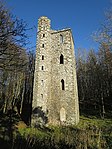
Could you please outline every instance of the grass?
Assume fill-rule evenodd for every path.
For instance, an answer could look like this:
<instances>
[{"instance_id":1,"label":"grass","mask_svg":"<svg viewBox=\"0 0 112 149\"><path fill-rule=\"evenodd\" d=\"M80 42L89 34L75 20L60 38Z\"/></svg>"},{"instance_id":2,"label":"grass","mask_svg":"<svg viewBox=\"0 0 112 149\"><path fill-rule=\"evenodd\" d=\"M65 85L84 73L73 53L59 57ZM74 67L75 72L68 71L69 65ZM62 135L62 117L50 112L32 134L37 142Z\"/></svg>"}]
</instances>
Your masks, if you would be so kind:
<instances>
[{"instance_id":1,"label":"grass","mask_svg":"<svg viewBox=\"0 0 112 149\"><path fill-rule=\"evenodd\" d=\"M103 119L98 119L94 117L87 118L87 117L82 116L81 115L79 124L76 126L50 126L43 129L29 128L28 127L22 128L21 127L18 129L20 134L25 137L30 136L35 136L35 137L40 139L41 140L49 139L51 140L55 140L55 143L57 143L61 141L68 143L66 144L71 144L79 138L79 140L82 139L84 141L85 138L89 137L94 136L95 140L94 138L93 140L97 141L99 134L103 136L101 137L105 137L107 136L112 137L112 119L107 119L101 120Z\"/></svg>"},{"instance_id":2,"label":"grass","mask_svg":"<svg viewBox=\"0 0 112 149\"><path fill-rule=\"evenodd\" d=\"M19 123L18 129L22 136L24 133L28 134L37 135L35 136L41 135L39 136L44 135L50 135L51 133L55 133L60 134L58 133L64 132L69 129L76 129L83 130L81 129L85 130L93 127L99 128L97 129L108 130L106 129L112 130L112 119L99 119L95 117L91 117L89 118L82 116L80 116L80 121L78 125L77 126L73 125L75 126L52 126L46 127L43 129L32 128L26 127L26 125L22 122L23 123Z\"/></svg>"},{"instance_id":3,"label":"grass","mask_svg":"<svg viewBox=\"0 0 112 149\"><path fill-rule=\"evenodd\" d=\"M95 126L102 129L108 128L112 128L112 119L99 119L95 117L91 117L89 118L82 116L80 116L80 121L78 125L76 127L80 129L85 128L92 126Z\"/></svg>"},{"instance_id":4,"label":"grass","mask_svg":"<svg viewBox=\"0 0 112 149\"><path fill-rule=\"evenodd\" d=\"M40 139L43 139L48 138L50 133L45 132L44 130L40 130L35 128L19 128L19 134L20 132L21 136L25 136L23 137L27 136L31 135L29 136L34 136Z\"/></svg>"},{"instance_id":5,"label":"grass","mask_svg":"<svg viewBox=\"0 0 112 149\"><path fill-rule=\"evenodd\" d=\"M51 149L49 148L56 149L80 149L84 148L95 149L111 149L112 147L112 119L107 119L101 120L103 119L98 119L95 117L91 117L89 118L82 116L81 115L79 124L76 126L52 126L41 128L31 128L27 126L21 121L18 122L16 126L17 126L17 130L14 135L14 139L13 144L14 142L14 147L18 149L18 147L22 149L23 149L27 147L27 149L33 148L32 149L40 148L41 149ZM17 135L16 133L17 131Z\"/></svg>"}]
</instances>

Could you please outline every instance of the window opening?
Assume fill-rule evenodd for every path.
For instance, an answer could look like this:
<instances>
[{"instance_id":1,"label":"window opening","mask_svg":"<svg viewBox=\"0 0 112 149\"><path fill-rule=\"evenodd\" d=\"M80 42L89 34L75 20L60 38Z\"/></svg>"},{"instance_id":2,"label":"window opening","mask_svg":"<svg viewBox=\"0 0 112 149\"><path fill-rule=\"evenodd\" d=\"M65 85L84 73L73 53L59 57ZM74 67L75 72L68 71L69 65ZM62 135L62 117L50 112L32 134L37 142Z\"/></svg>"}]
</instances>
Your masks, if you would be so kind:
<instances>
[{"instance_id":1,"label":"window opening","mask_svg":"<svg viewBox=\"0 0 112 149\"><path fill-rule=\"evenodd\" d=\"M44 85L44 81L42 79L41 81L42 87Z\"/></svg>"},{"instance_id":2,"label":"window opening","mask_svg":"<svg viewBox=\"0 0 112 149\"><path fill-rule=\"evenodd\" d=\"M41 94L41 98L43 99L43 94Z\"/></svg>"},{"instance_id":3,"label":"window opening","mask_svg":"<svg viewBox=\"0 0 112 149\"><path fill-rule=\"evenodd\" d=\"M44 48L44 44L42 44L43 49Z\"/></svg>"},{"instance_id":4,"label":"window opening","mask_svg":"<svg viewBox=\"0 0 112 149\"><path fill-rule=\"evenodd\" d=\"M43 37L45 37L45 34L43 34Z\"/></svg>"},{"instance_id":5,"label":"window opening","mask_svg":"<svg viewBox=\"0 0 112 149\"><path fill-rule=\"evenodd\" d=\"M44 55L42 55L42 60L44 60Z\"/></svg>"},{"instance_id":6,"label":"window opening","mask_svg":"<svg viewBox=\"0 0 112 149\"><path fill-rule=\"evenodd\" d=\"M60 60L60 64L64 64L64 57L61 53Z\"/></svg>"},{"instance_id":7,"label":"window opening","mask_svg":"<svg viewBox=\"0 0 112 149\"><path fill-rule=\"evenodd\" d=\"M42 70L44 70L44 66L42 66Z\"/></svg>"},{"instance_id":8,"label":"window opening","mask_svg":"<svg viewBox=\"0 0 112 149\"><path fill-rule=\"evenodd\" d=\"M63 43L63 35L60 35L60 43Z\"/></svg>"},{"instance_id":9,"label":"window opening","mask_svg":"<svg viewBox=\"0 0 112 149\"><path fill-rule=\"evenodd\" d=\"M65 90L64 81L62 78L61 82L62 90Z\"/></svg>"}]
</instances>

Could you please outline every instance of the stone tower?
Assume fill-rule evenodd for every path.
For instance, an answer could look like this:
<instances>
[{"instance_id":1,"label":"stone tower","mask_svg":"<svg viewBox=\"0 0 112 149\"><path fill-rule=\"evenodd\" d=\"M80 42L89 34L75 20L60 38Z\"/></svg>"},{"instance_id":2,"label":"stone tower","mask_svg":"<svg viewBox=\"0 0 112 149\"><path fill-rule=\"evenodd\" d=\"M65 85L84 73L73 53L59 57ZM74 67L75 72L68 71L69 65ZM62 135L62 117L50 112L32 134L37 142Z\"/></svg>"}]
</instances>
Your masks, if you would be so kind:
<instances>
[{"instance_id":1,"label":"stone tower","mask_svg":"<svg viewBox=\"0 0 112 149\"><path fill-rule=\"evenodd\" d=\"M32 112L32 125L34 126L38 125L39 122L42 122L47 123L53 125L68 125L77 124L79 121L79 114L78 93L77 88L76 69L74 53L74 44L71 29L66 29L55 31L57 30L51 30L50 21L47 17L42 16L38 21L37 47L36 52L35 72L34 77L33 99Z\"/></svg>"}]
</instances>

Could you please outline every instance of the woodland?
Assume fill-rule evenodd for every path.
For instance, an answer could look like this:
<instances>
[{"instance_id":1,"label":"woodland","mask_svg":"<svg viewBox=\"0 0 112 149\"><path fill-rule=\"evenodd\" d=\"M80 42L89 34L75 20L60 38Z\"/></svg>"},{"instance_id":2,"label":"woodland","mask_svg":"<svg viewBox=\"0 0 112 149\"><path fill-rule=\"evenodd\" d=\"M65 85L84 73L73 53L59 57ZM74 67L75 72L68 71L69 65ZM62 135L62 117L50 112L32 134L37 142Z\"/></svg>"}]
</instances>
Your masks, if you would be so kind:
<instances>
[{"instance_id":1,"label":"woodland","mask_svg":"<svg viewBox=\"0 0 112 149\"><path fill-rule=\"evenodd\" d=\"M105 13L105 20L98 30L92 35L93 40L99 44L98 50L92 49L88 51L84 49L77 49L76 60L77 81L78 87L78 91L80 110L80 122L78 126L60 127L55 127L51 126L47 127L31 128L32 99L33 95L33 86L35 63L35 52L30 50L30 51L25 48L28 43L28 38L27 31L31 29L25 22L17 17L10 13L9 9L0 1L0 141L1 149L23 149L38 148L51 149L62 149L83 149L81 148L88 149L112 149L112 9L108 9Z\"/></svg>"}]
</instances>

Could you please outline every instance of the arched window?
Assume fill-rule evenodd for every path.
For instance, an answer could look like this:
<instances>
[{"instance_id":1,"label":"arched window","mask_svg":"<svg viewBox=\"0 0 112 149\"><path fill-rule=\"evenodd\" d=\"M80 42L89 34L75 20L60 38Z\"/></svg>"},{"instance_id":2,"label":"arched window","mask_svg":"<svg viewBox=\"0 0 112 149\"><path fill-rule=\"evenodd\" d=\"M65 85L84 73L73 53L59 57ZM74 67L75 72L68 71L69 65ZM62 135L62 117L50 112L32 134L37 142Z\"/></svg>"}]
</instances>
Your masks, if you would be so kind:
<instances>
[{"instance_id":1,"label":"arched window","mask_svg":"<svg viewBox=\"0 0 112 149\"><path fill-rule=\"evenodd\" d=\"M64 108L62 107L60 110L60 121L62 122L66 122L66 112Z\"/></svg>"},{"instance_id":2,"label":"arched window","mask_svg":"<svg viewBox=\"0 0 112 149\"><path fill-rule=\"evenodd\" d=\"M65 90L64 80L62 78L61 82L62 90Z\"/></svg>"},{"instance_id":3,"label":"arched window","mask_svg":"<svg viewBox=\"0 0 112 149\"><path fill-rule=\"evenodd\" d=\"M63 43L63 35L60 35L60 43Z\"/></svg>"},{"instance_id":4,"label":"arched window","mask_svg":"<svg viewBox=\"0 0 112 149\"><path fill-rule=\"evenodd\" d=\"M61 53L60 60L60 64L64 64L64 57Z\"/></svg>"}]
</instances>

